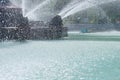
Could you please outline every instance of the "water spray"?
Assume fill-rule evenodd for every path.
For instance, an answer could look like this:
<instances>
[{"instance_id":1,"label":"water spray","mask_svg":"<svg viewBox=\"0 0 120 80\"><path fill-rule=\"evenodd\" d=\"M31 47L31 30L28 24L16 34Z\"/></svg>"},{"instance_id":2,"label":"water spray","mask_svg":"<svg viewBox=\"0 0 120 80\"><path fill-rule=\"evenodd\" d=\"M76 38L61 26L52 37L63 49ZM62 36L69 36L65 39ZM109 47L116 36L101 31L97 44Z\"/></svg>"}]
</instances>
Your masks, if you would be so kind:
<instances>
[{"instance_id":1,"label":"water spray","mask_svg":"<svg viewBox=\"0 0 120 80\"><path fill-rule=\"evenodd\" d=\"M37 10L41 8L49 2L51 0L47 0L41 3L33 9L26 14L25 17L28 17L32 14Z\"/></svg>"},{"instance_id":2,"label":"water spray","mask_svg":"<svg viewBox=\"0 0 120 80\"><path fill-rule=\"evenodd\" d=\"M23 16L25 16L25 0L22 0L22 4Z\"/></svg>"},{"instance_id":3,"label":"water spray","mask_svg":"<svg viewBox=\"0 0 120 80\"><path fill-rule=\"evenodd\" d=\"M58 15L62 16L63 17L66 13L70 11L79 5L79 1L75 2L73 2L73 1L69 3Z\"/></svg>"},{"instance_id":4,"label":"water spray","mask_svg":"<svg viewBox=\"0 0 120 80\"><path fill-rule=\"evenodd\" d=\"M87 9L92 7L97 6L108 3L115 1L118 1L116 0L103 1L99 2L101 1L90 0L87 0L83 2L78 3L80 4L79 5L75 7L71 10L67 10L64 16L61 17L64 18L65 18L76 13ZM63 12L64 12L64 11L63 10ZM61 13L62 13L62 12L61 11Z\"/></svg>"}]
</instances>

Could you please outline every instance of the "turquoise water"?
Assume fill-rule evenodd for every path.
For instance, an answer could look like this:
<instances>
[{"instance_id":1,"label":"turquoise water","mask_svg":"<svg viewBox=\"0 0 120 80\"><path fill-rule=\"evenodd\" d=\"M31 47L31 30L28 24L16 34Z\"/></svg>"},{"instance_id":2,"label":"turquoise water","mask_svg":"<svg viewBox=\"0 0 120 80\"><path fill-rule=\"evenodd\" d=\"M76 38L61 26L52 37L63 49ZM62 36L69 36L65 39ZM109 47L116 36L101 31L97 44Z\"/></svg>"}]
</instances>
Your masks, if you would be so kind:
<instances>
[{"instance_id":1,"label":"turquoise water","mask_svg":"<svg viewBox=\"0 0 120 80\"><path fill-rule=\"evenodd\" d=\"M70 34L69 37L64 40L44 41L31 41L21 42L11 41L1 42L0 45L0 80L120 80L120 48L119 35L110 36L106 35L106 36L83 34L82 35L76 34Z\"/></svg>"}]
</instances>

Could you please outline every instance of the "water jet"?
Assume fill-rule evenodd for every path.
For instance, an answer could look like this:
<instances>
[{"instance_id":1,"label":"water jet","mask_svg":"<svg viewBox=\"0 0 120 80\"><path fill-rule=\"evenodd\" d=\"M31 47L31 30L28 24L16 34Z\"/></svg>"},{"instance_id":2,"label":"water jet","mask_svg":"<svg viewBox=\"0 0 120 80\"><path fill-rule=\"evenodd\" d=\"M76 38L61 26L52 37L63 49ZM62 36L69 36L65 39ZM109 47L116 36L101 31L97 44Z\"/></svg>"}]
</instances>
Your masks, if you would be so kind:
<instances>
[{"instance_id":1,"label":"water jet","mask_svg":"<svg viewBox=\"0 0 120 80\"><path fill-rule=\"evenodd\" d=\"M37 6L26 14L25 16L28 17L31 15L33 15L33 14L36 10L41 8L49 2L49 0L45 0L47 1L44 1Z\"/></svg>"},{"instance_id":2,"label":"water jet","mask_svg":"<svg viewBox=\"0 0 120 80\"><path fill-rule=\"evenodd\" d=\"M71 15L73 15L78 12L89 9L89 8L99 6L103 4L107 4L118 0L114 0L102 1L96 0L98 1L92 0L84 0L86 1L79 2L72 5L66 9L64 9L58 14L61 15L63 19ZM69 3L68 5L70 5Z\"/></svg>"}]
</instances>

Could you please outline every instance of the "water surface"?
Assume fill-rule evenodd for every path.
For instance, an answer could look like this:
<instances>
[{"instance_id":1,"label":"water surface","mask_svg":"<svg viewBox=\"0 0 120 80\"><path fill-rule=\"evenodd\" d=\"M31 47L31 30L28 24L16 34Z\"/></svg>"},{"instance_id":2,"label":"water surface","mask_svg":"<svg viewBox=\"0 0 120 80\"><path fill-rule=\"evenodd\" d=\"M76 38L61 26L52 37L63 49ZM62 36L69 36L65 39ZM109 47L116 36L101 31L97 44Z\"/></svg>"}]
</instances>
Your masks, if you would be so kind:
<instances>
[{"instance_id":1,"label":"water surface","mask_svg":"<svg viewBox=\"0 0 120 80\"><path fill-rule=\"evenodd\" d=\"M119 36L108 36L107 34L107 41L105 36L84 34L81 35L77 34L72 34L68 36L70 37L63 40L43 41L31 41L21 42L11 41L1 42L0 45L0 80L120 80L120 47ZM112 38L113 40L110 39Z\"/></svg>"}]
</instances>

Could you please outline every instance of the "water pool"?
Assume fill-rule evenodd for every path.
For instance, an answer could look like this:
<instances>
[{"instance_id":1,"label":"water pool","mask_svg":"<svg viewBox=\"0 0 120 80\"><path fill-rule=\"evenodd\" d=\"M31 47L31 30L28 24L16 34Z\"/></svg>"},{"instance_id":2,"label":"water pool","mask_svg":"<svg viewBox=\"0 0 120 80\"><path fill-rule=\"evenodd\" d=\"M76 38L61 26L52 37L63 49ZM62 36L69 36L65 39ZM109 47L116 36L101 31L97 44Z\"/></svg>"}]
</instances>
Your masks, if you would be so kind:
<instances>
[{"instance_id":1,"label":"water pool","mask_svg":"<svg viewBox=\"0 0 120 80\"><path fill-rule=\"evenodd\" d=\"M120 45L119 38L118 34L117 37L113 36L111 37L107 35L108 37L99 36L83 35L78 35L74 34L76 35L70 35L70 37L65 40L44 41L31 41L21 42L11 41L1 42L0 45L0 80L120 80ZM82 36L79 39L78 36Z\"/></svg>"}]
</instances>

